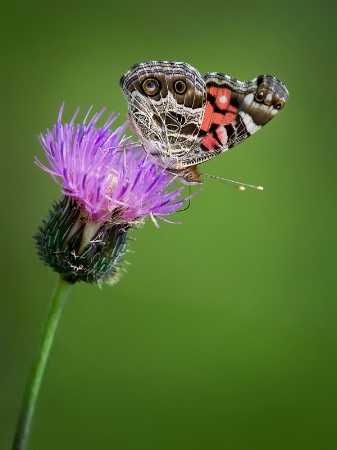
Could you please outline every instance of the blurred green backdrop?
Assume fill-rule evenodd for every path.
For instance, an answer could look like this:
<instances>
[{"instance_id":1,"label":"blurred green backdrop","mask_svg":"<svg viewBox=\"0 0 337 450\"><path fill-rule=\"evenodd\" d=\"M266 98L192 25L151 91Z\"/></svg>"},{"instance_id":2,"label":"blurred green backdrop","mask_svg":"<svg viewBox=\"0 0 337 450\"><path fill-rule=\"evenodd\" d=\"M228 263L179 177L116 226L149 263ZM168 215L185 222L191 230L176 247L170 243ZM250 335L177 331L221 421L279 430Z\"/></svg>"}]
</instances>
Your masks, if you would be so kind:
<instances>
[{"instance_id":1,"label":"blurred green backdrop","mask_svg":"<svg viewBox=\"0 0 337 450\"><path fill-rule=\"evenodd\" d=\"M188 210L170 217L183 225L162 224L158 231L150 221L143 229L132 233L137 240L130 245L128 272L116 287L75 286L64 310L40 394L29 450L116 449L120 450L283 449L337 449L336 328L336 238L335 227L336 175L336 1L266 1L210 2L173 0L169 2L57 1L2 1L1 9L2 218L2 291L0 307L0 448L9 450L31 361L35 352L57 275L42 265L35 253L32 236L59 192L55 183L32 163L35 155L43 159L36 135L54 124L61 102L66 101L65 118L69 120L77 106L81 106L81 119L89 106L119 111L123 122L127 108L119 86L119 77L135 63L153 59L184 60L203 72L220 70L244 81L264 72L279 77L288 87L291 96L285 110L265 128L231 152L202 165L202 172L265 186L265 190L241 193L209 179Z\"/></svg>"}]
</instances>

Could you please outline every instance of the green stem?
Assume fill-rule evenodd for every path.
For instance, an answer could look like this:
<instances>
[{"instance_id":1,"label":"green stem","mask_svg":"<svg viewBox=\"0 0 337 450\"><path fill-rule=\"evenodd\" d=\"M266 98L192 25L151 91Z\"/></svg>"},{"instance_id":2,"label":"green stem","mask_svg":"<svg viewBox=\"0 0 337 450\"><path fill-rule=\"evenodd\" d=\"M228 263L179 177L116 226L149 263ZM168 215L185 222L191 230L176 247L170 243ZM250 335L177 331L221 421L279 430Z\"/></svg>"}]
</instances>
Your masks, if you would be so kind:
<instances>
[{"instance_id":1,"label":"green stem","mask_svg":"<svg viewBox=\"0 0 337 450\"><path fill-rule=\"evenodd\" d=\"M37 399L41 383L52 344L63 306L72 285L60 278L54 293L42 336L39 350L31 370L22 404L21 410L13 445L12 450L23 450L26 448L33 418Z\"/></svg>"}]
</instances>

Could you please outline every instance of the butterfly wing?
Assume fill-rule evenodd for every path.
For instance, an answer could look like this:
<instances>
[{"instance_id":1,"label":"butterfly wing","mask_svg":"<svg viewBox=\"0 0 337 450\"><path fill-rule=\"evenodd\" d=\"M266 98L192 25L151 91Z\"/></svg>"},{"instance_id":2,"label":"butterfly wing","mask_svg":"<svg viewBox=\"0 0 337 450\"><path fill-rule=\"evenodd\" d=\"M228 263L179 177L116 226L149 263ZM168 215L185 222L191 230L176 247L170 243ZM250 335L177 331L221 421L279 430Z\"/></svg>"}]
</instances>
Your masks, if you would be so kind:
<instances>
[{"instance_id":1,"label":"butterfly wing","mask_svg":"<svg viewBox=\"0 0 337 450\"><path fill-rule=\"evenodd\" d=\"M285 86L277 79L269 75L262 75L248 82L242 82L224 74L214 72L203 75L206 85L207 97L204 116L199 131L198 149L193 148L188 156L193 158L186 158L182 165L187 166L203 162L233 147L253 134L269 121L282 109L288 98L288 92Z\"/></svg>"},{"instance_id":2,"label":"butterfly wing","mask_svg":"<svg viewBox=\"0 0 337 450\"><path fill-rule=\"evenodd\" d=\"M151 61L135 65L121 78L120 85L128 102L129 112L128 118L130 127L141 140L143 147L157 164L184 178L188 182L201 182L196 165L213 158L238 144L257 131L280 111L288 99L288 91L279 80L269 75L262 75L248 82L242 82L224 74L215 72L207 73L202 78L198 71L186 63L165 61Z\"/></svg>"},{"instance_id":3,"label":"butterfly wing","mask_svg":"<svg viewBox=\"0 0 337 450\"><path fill-rule=\"evenodd\" d=\"M204 80L196 69L183 62L155 61L151 61L134 65L121 79L120 84L129 106L129 113L128 118L130 127L141 140L145 149L160 166L177 170L181 169L181 162L199 140L199 132L204 113L206 98L206 86Z\"/></svg>"}]
</instances>

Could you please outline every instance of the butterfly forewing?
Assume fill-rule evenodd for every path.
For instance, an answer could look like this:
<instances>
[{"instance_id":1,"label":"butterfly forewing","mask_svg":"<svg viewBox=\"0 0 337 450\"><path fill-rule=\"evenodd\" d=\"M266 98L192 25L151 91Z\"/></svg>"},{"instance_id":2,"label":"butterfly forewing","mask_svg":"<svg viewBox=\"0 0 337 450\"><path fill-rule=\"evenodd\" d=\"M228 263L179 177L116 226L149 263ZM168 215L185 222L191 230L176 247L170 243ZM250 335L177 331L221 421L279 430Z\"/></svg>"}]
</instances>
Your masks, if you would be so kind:
<instances>
[{"instance_id":1,"label":"butterfly forewing","mask_svg":"<svg viewBox=\"0 0 337 450\"><path fill-rule=\"evenodd\" d=\"M254 133L269 121L282 108L288 97L288 92L282 83L274 77L267 75L260 76L253 80L246 82L242 82L224 74L216 73L208 73L204 77L206 83L207 99L204 120L201 127L200 134L206 133L200 145L203 149L210 152L212 158L212 153L218 154L238 144Z\"/></svg>"}]
</instances>

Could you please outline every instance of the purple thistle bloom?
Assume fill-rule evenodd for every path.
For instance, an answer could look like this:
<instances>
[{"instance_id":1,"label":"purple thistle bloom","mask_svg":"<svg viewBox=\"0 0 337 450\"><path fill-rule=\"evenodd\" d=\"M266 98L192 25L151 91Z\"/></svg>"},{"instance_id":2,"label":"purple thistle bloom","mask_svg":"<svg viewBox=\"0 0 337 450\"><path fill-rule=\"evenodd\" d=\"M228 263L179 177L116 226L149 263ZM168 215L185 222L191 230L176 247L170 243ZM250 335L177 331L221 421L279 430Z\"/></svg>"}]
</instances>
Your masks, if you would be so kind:
<instances>
[{"instance_id":1,"label":"purple thistle bloom","mask_svg":"<svg viewBox=\"0 0 337 450\"><path fill-rule=\"evenodd\" d=\"M186 199L177 200L183 188L170 192L166 190L172 182L172 177L165 171L150 161L143 151L130 146L124 149L127 138L121 135L126 125L117 128L113 133L109 128L116 118L111 115L102 128L95 128L96 123L103 113L104 109L93 115L92 119L86 124L90 109L82 124L74 125L78 109L69 124L61 124L64 104L62 105L57 123L52 130L40 135L39 140L44 150L49 167L44 166L36 159L37 165L51 174L56 182L62 186L63 195L75 198L87 213L91 222L100 222L108 219L118 209L118 220L123 223L141 219L149 215L161 217L172 213L179 209Z\"/></svg>"},{"instance_id":2,"label":"purple thistle bloom","mask_svg":"<svg viewBox=\"0 0 337 450\"><path fill-rule=\"evenodd\" d=\"M186 199L179 199L182 188L171 191L167 190L175 179L163 169L154 164L142 150L126 143L128 138L123 135L124 125L111 132L110 128L116 117L111 115L102 127L97 128L96 123L103 113L104 109L97 113L89 120L89 111L82 124L74 125L78 109L69 124L61 124L64 105L62 105L56 126L39 136L48 164L44 165L36 159L37 165L51 174L54 180L61 186L64 197L57 202L35 237L40 258L69 282L85 281L90 283L106 281L112 284L117 281L121 256L125 253L128 229L144 224L145 217L150 216L157 227L155 216L161 219L179 209Z\"/></svg>"}]
</instances>

